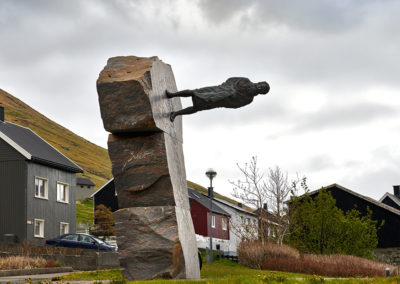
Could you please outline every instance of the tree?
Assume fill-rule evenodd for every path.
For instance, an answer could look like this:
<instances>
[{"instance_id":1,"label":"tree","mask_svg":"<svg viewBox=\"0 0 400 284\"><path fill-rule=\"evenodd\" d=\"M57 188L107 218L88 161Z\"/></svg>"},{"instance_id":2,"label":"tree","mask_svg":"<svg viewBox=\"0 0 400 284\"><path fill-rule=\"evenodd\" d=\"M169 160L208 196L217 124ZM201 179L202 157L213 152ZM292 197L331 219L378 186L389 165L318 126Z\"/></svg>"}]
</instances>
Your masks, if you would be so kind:
<instances>
[{"instance_id":1,"label":"tree","mask_svg":"<svg viewBox=\"0 0 400 284\"><path fill-rule=\"evenodd\" d=\"M277 224L274 228L274 234L278 244L282 244L283 240L287 233L289 228L288 211L285 202L288 199L289 195L292 191L288 181L287 173L283 173L277 165L274 169L269 168L268 178L266 184L266 189L268 197L269 205L271 211Z\"/></svg>"},{"instance_id":2,"label":"tree","mask_svg":"<svg viewBox=\"0 0 400 284\"><path fill-rule=\"evenodd\" d=\"M292 199L290 209L290 243L301 251L310 253L323 254L332 254L339 253L371 258L373 249L376 248L378 242L377 233L377 221L372 220L372 214L371 210L366 216L361 216L359 212L355 209L349 211L345 213L336 206L336 201L329 192L322 188L314 198L307 194L297 198Z\"/></svg>"},{"instance_id":3,"label":"tree","mask_svg":"<svg viewBox=\"0 0 400 284\"><path fill-rule=\"evenodd\" d=\"M96 209L94 215L95 223L91 230L91 233L96 236L101 236L104 240L106 236L111 236L115 235L115 228L113 216L111 211L110 208L109 208L102 204L101 204L96 207Z\"/></svg>"},{"instance_id":4,"label":"tree","mask_svg":"<svg viewBox=\"0 0 400 284\"><path fill-rule=\"evenodd\" d=\"M237 165L239 169L244 176L244 180L239 180L235 182L231 182L234 186L232 195L237 198L241 199L243 203L251 207L255 208L259 218L259 238L263 241L267 238L274 238L279 244L283 244L283 238L287 235L289 226L288 221L287 207L285 203L293 190L293 186L298 184L298 181L294 181L291 187L288 181L287 173L283 173L281 169L277 166L273 169L269 168L268 175L262 173L257 164L257 157L253 156L250 161L250 163L246 163L244 167ZM272 236L269 232L273 232Z\"/></svg>"},{"instance_id":5,"label":"tree","mask_svg":"<svg viewBox=\"0 0 400 284\"><path fill-rule=\"evenodd\" d=\"M256 220L252 219L242 216L235 215L230 218L229 225L230 230L242 241L253 241L258 239L259 232L258 231L259 227L257 223L252 221L252 220Z\"/></svg>"},{"instance_id":6,"label":"tree","mask_svg":"<svg viewBox=\"0 0 400 284\"><path fill-rule=\"evenodd\" d=\"M232 195L235 197L240 199L245 204L251 207L258 209L259 215L259 237L263 242L265 238L265 233L264 222L261 222L263 216L263 210L261 210L263 204L267 204L268 196L265 184L264 175L260 170L257 165L257 157L253 156L251 159L249 164L245 163L244 167L241 167L238 163L237 166L241 172L244 176L244 180L230 181L230 183L234 186Z\"/></svg>"}]
</instances>

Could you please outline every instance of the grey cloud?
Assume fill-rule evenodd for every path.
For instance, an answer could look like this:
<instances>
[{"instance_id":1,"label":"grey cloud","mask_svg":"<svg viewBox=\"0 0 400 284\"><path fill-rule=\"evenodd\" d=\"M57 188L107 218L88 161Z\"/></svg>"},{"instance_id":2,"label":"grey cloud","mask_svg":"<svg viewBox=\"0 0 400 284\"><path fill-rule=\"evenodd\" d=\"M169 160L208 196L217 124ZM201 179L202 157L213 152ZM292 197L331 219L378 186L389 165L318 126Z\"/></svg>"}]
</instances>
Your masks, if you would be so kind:
<instances>
[{"instance_id":1,"label":"grey cloud","mask_svg":"<svg viewBox=\"0 0 400 284\"><path fill-rule=\"evenodd\" d=\"M308 171L314 172L321 171L327 169L331 169L335 167L335 163L329 155L328 154L326 155L317 155L311 158L307 161L305 163L303 167L304 167L305 171L310 172Z\"/></svg>"},{"instance_id":2,"label":"grey cloud","mask_svg":"<svg viewBox=\"0 0 400 284\"><path fill-rule=\"evenodd\" d=\"M360 125L365 125L375 120L383 118L391 117L398 114L397 108L381 104L363 103L358 103L358 104L338 106L328 106L323 108L318 111L308 115L303 115L296 120L298 123L293 127L292 131L299 133L303 133L306 131L314 131L326 129L349 127Z\"/></svg>"},{"instance_id":3,"label":"grey cloud","mask_svg":"<svg viewBox=\"0 0 400 284\"><path fill-rule=\"evenodd\" d=\"M374 170L369 170L367 169L362 172L362 174L356 175L350 171L348 176L341 179L342 184L348 188L367 196L371 197L378 200L387 192L393 193L392 186L399 184L399 175L398 168L394 168L389 166Z\"/></svg>"},{"instance_id":4,"label":"grey cloud","mask_svg":"<svg viewBox=\"0 0 400 284\"><path fill-rule=\"evenodd\" d=\"M254 0L250 1L246 0L237 0L233 1L229 0L220 1L206 0L201 0L199 5L207 19L215 23L222 23L236 16L239 16L249 9L253 12L249 17L252 19L254 24L272 24L288 26L293 29L303 29L327 32L328 31L334 32L348 29L364 20L367 6L376 1L320 1L316 0L298 1L294 1Z\"/></svg>"}]
</instances>

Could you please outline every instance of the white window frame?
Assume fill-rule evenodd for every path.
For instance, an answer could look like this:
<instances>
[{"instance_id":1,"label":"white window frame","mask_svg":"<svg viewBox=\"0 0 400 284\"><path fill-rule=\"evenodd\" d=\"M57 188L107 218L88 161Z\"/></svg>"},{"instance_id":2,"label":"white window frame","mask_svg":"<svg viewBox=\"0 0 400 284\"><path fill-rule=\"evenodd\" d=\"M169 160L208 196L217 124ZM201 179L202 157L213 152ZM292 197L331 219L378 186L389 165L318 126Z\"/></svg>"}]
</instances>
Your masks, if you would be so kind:
<instances>
[{"instance_id":1,"label":"white window frame","mask_svg":"<svg viewBox=\"0 0 400 284\"><path fill-rule=\"evenodd\" d=\"M34 224L33 228L34 232L34 237L39 238L44 238L44 230L45 220L43 219L34 219ZM39 234L36 234L36 224L38 221L40 225L39 230Z\"/></svg>"},{"instance_id":2,"label":"white window frame","mask_svg":"<svg viewBox=\"0 0 400 284\"><path fill-rule=\"evenodd\" d=\"M48 199L48 179L41 177L35 176L34 190L34 194L35 198L46 199ZM36 193L36 180L40 180L43 181L44 185L44 196L38 195Z\"/></svg>"},{"instance_id":3,"label":"white window frame","mask_svg":"<svg viewBox=\"0 0 400 284\"><path fill-rule=\"evenodd\" d=\"M226 218L222 218L221 221L222 219L222 230L227 230L227 222Z\"/></svg>"},{"instance_id":4,"label":"white window frame","mask_svg":"<svg viewBox=\"0 0 400 284\"><path fill-rule=\"evenodd\" d=\"M211 227L214 228L215 228L215 215L212 215L211 222Z\"/></svg>"},{"instance_id":5,"label":"white window frame","mask_svg":"<svg viewBox=\"0 0 400 284\"><path fill-rule=\"evenodd\" d=\"M69 184L62 182L57 182L57 187L56 185L57 191L57 202L65 203L69 203L69 188L70 188ZM59 189L59 185L61 185L65 186L65 200L61 199L61 193Z\"/></svg>"},{"instance_id":6,"label":"white window frame","mask_svg":"<svg viewBox=\"0 0 400 284\"><path fill-rule=\"evenodd\" d=\"M60 235L67 234L69 233L69 223L64 222L60 222ZM64 232L63 229L64 225L66 228L66 229Z\"/></svg>"}]
</instances>

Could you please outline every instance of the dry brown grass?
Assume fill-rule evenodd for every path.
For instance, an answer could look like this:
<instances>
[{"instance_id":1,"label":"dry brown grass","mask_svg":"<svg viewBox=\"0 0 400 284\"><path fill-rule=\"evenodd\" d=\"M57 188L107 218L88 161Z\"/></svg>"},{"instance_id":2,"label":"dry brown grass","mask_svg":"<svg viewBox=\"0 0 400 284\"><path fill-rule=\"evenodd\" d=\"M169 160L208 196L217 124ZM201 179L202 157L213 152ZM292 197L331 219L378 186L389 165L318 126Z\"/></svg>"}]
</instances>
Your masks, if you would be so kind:
<instances>
[{"instance_id":1,"label":"dry brown grass","mask_svg":"<svg viewBox=\"0 0 400 284\"><path fill-rule=\"evenodd\" d=\"M45 259L38 257L15 256L14 256L12 256L8 257L0 258L0 270L24 269L42 268L46 267L50 267L48 263Z\"/></svg>"},{"instance_id":2,"label":"dry brown grass","mask_svg":"<svg viewBox=\"0 0 400 284\"><path fill-rule=\"evenodd\" d=\"M374 261L347 255L303 255L300 259L286 258L267 258L264 260L261 269L272 270L310 274L334 277L384 277L386 267L389 267L391 276L399 275L399 271L397 267L381 263Z\"/></svg>"},{"instance_id":3,"label":"dry brown grass","mask_svg":"<svg viewBox=\"0 0 400 284\"><path fill-rule=\"evenodd\" d=\"M249 241L240 243L238 250L238 259L240 264L256 269L260 269L280 271L310 274L333 277L383 277L385 274L385 269L389 267L391 275L399 275L399 268L397 267L371 260L348 255L323 255L305 254L301 255L297 250L289 246L276 244L271 242L262 243L258 241Z\"/></svg>"},{"instance_id":4,"label":"dry brown grass","mask_svg":"<svg viewBox=\"0 0 400 284\"><path fill-rule=\"evenodd\" d=\"M269 258L275 257L290 258L296 259L300 257L300 253L296 249L286 245L278 245L274 243L270 242L265 242L264 244L258 241L247 241L240 243L237 250L239 263L252 268L257 269L261 269L264 259Z\"/></svg>"}]
</instances>

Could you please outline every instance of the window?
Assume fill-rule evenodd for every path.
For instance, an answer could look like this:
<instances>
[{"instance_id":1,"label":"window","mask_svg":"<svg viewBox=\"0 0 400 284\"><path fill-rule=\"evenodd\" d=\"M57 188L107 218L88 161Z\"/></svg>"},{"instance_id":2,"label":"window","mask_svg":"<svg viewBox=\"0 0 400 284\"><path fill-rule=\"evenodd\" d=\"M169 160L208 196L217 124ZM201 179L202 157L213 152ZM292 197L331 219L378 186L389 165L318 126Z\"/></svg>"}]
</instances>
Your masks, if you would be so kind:
<instances>
[{"instance_id":1,"label":"window","mask_svg":"<svg viewBox=\"0 0 400 284\"><path fill-rule=\"evenodd\" d=\"M69 202L69 185L67 184L57 182L57 201L67 203Z\"/></svg>"},{"instance_id":2,"label":"window","mask_svg":"<svg viewBox=\"0 0 400 284\"><path fill-rule=\"evenodd\" d=\"M248 218L246 218L246 225L250 225L250 219Z\"/></svg>"},{"instance_id":3,"label":"window","mask_svg":"<svg viewBox=\"0 0 400 284\"><path fill-rule=\"evenodd\" d=\"M48 184L47 186L48 181L47 180L43 178L35 177L35 197L46 199L48 198Z\"/></svg>"},{"instance_id":4,"label":"window","mask_svg":"<svg viewBox=\"0 0 400 284\"><path fill-rule=\"evenodd\" d=\"M80 241L82 242L89 243L93 243L94 241L91 237L83 235L81 235Z\"/></svg>"},{"instance_id":5,"label":"window","mask_svg":"<svg viewBox=\"0 0 400 284\"><path fill-rule=\"evenodd\" d=\"M34 237L43 238L44 236L44 220L40 219L35 219L34 222Z\"/></svg>"},{"instance_id":6,"label":"window","mask_svg":"<svg viewBox=\"0 0 400 284\"><path fill-rule=\"evenodd\" d=\"M227 230L227 222L226 218L222 218L222 228L223 230Z\"/></svg>"},{"instance_id":7,"label":"window","mask_svg":"<svg viewBox=\"0 0 400 284\"><path fill-rule=\"evenodd\" d=\"M60 235L66 234L69 233L69 225L68 223L60 222Z\"/></svg>"},{"instance_id":8,"label":"window","mask_svg":"<svg viewBox=\"0 0 400 284\"><path fill-rule=\"evenodd\" d=\"M62 238L64 240L74 241L78 241L79 237L79 236L75 234L71 234L69 235L68 235Z\"/></svg>"},{"instance_id":9,"label":"window","mask_svg":"<svg viewBox=\"0 0 400 284\"><path fill-rule=\"evenodd\" d=\"M215 229L215 217L213 214L212 219L211 225L213 229L214 227Z\"/></svg>"}]
</instances>

